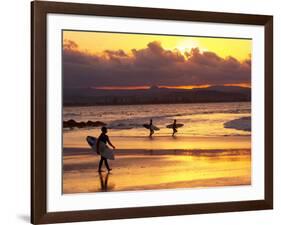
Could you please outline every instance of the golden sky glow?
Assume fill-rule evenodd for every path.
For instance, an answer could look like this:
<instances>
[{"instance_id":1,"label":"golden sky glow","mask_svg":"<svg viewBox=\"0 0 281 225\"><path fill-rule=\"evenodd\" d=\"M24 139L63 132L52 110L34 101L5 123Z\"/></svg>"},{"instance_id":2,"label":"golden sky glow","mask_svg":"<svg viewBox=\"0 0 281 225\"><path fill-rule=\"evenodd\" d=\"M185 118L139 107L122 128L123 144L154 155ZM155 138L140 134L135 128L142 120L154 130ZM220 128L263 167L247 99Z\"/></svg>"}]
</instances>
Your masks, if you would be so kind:
<instances>
[{"instance_id":1,"label":"golden sky glow","mask_svg":"<svg viewBox=\"0 0 281 225\"><path fill-rule=\"evenodd\" d=\"M97 87L97 89L106 90L135 90L140 89L138 90L144 89L148 89L152 87L150 86L99 86L101 87ZM207 85L198 85L180 86L174 86L160 85L157 87L162 88L179 89L186 89L203 88L207 88L211 86L212 85L205 84ZM249 83L240 83L236 84L224 84L224 86L235 86L249 88L251 87L251 84Z\"/></svg>"},{"instance_id":2,"label":"golden sky glow","mask_svg":"<svg viewBox=\"0 0 281 225\"><path fill-rule=\"evenodd\" d=\"M243 60L249 58L249 54L251 54L251 40L247 39L214 38L198 37L174 36L154 35L132 34L111 33L91 32L65 31L63 33L63 39L71 40L78 44L80 50L89 52L90 53L101 53L105 50L117 50L121 49L128 53L133 49L141 49L146 47L149 42L156 41L160 42L164 49L168 49L172 50L177 49L183 53L185 50L190 51L190 49L198 47L202 51L211 51L223 58L231 56L239 60Z\"/></svg>"},{"instance_id":3,"label":"golden sky glow","mask_svg":"<svg viewBox=\"0 0 281 225\"><path fill-rule=\"evenodd\" d=\"M126 86L128 87L120 86L100 86L102 87L98 87L98 89L107 90L113 90L111 89L118 90L129 90L144 89L148 89L152 87L148 86ZM202 88L206 88L211 86L209 85L199 85L181 86L174 86L160 85L157 87L162 88L170 88L183 89L187 89ZM240 84L239 86L241 86Z\"/></svg>"},{"instance_id":4,"label":"golden sky glow","mask_svg":"<svg viewBox=\"0 0 281 225\"><path fill-rule=\"evenodd\" d=\"M66 79L66 86L92 87L103 89L144 89L154 86L169 88L189 89L196 88L205 88L216 85L232 86L251 87L251 62L252 40L248 39L180 36L134 34L85 31L63 31L64 65L64 72L69 79Z\"/></svg>"}]
</instances>

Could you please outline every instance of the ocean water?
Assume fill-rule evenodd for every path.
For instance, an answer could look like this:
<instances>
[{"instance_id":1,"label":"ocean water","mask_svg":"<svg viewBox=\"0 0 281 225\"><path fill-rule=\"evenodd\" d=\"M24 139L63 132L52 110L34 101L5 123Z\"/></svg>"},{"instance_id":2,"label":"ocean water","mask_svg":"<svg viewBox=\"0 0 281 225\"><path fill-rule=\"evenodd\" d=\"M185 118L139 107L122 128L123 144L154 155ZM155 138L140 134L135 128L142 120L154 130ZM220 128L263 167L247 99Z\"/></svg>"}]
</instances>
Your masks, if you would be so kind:
<instances>
[{"instance_id":1,"label":"ocean water","mask_svg":"<svg viewBox=\"0 0 281 225\"><path fill-rule=\"evenodd\" d=\"M154 125L160 128L160 131L156 131L154 135L161 136L166 136L171 135L172 130L165 127L169 124L173 123L174 119L179 123L185 124L183 127L178 129L177 136L197 137L220 136L249 136L252 132L234 128L232 129L224 127L224 123L245 117L251 117L251 102L236 102L234 103L207 103L185 104L162 104L140 105L97 106L77 107L64 107L63 112L63 120L65 121L71 119L78 121L101 121L107 124L111 136L122 137L138 137L147 136L149 131L142 126L143 124L148 123L151 118ZM64 129L64 133L73 132L81 132L81 129ZM100 128L91 128L91 130L96 130ZM83 128L84 130L90 128Z\"/></svg>"}]
</instances>

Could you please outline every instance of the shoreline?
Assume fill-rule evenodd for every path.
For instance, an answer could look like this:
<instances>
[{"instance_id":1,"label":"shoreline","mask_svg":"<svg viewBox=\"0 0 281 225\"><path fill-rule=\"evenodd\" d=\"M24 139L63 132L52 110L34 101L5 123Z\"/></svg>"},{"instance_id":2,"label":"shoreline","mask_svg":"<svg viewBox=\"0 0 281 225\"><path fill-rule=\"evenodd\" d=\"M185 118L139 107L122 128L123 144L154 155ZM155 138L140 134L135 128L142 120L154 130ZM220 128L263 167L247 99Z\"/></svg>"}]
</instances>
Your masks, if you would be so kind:
<instances>
[{"instance_id":1,"label":"shoreline","mask_svg":"<svg viewBox=\"0 0 281 225\"><path fill-rule=\"evenodd\" d=\"M157 138L169 138L180 139L180 138L184 139L184 138L188 139L195 138L193 139L200 138L213 138L236 137L251 137L251 134L240 134L212 135L191 135L183 133L179 133L174 136L171 135L171 131L166 133L156 133L151 137L148 136L150 135L129 135L125 137L121 134L117 135L110 135L111 137L118 138L126 138L130 139L133 138L137 139L150 138L152 139ZM99 127L93 127L75 128L71 129L67 128L63 128L62 130L64 134L79 132L83 131L87 132L88 131L94 132L96 131L100 132L101 126L97 126ZM114 128L107 128L111 131L133 130L136 129L143 129L142 125L141 127L135 128L120 129ZM228 128L231 129L236 129L234 128Z\"/></svg>"}]
</instances>

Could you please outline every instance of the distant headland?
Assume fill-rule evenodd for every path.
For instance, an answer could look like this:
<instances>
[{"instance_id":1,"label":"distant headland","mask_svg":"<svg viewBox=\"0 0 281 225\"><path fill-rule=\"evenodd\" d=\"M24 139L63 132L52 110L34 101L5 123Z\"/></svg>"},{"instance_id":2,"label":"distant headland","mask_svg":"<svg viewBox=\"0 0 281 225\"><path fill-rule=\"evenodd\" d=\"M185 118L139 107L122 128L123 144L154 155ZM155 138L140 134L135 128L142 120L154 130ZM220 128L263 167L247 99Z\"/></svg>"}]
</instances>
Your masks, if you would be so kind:
<instances>
[{"instance_id":1,"label":"distant headland","mask_svg":"<svg viewBox=\"0 0 281 225\"><path fill-rule=\"evenodd\" d=\"M226 102L236 102L251 101L251 88L234 86L212 86L205 88L182 89L174 88L162 88L164 87L151 86L150 88L142 89L130 89L128 90L112 89L84 88L64 88L63 93L63 106L81 106L104 105L121 105L144 104L162 104L191 103Z\"/></svg>"}]
</instances>

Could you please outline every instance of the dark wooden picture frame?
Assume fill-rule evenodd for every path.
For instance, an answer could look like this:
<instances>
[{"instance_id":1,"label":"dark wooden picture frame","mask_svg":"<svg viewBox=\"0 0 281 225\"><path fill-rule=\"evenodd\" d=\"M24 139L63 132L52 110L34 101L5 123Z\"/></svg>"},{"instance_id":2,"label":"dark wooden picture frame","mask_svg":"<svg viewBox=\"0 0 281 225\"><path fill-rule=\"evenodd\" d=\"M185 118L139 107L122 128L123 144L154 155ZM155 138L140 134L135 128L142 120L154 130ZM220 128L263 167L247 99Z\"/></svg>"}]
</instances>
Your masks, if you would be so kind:
<instances>
[{"instance_id":1,"label":"dark wooden picture frame","mask_svg":"<svg viewBox=\"0 0 281 225\"><path fill-rule=\"evenodd\" d=\"M34 224L87 221L96 220L104 220L128 218L149 217L194 214L254 210L273 209L273 16L209 12L179 10L114 6L83 4L50 2L36 1L31 3L31 83L31 98L32 102L31 107L31 173L31 222ZM46 19L49 13L119 17L185 21L193 21L219 23L260 25L265 27L265 63L265 85L265 144L264 148L265 154L265 181L264 185L265 195L265 200L260 200L230 202L193 204L126 208L104 209L77 211L55 212L47 212L47 184L46 129L47 103L46 88L46 72L47 68L46 63L47 42Z\"/></svg>"}]
</instances>

